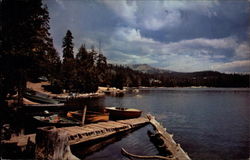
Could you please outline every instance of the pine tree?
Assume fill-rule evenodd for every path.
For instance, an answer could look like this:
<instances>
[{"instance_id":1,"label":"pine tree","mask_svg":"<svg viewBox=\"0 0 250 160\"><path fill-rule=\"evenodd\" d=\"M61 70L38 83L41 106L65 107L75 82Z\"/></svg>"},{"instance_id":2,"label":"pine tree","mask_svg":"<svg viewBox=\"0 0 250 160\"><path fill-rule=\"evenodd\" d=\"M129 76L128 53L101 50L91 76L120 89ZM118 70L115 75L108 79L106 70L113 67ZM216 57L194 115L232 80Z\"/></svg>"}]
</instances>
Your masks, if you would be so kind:
<instances>
[{"instance_id":1,"label":"pine tree","mask_svg":"<svg viewBox=\"0 0 250 160\"><path fill-rule=\"evenodd\" d=\"M63 50L63 56L62 73L62 78L61 76L64 85L63 85L65 89L71 92L74 92L75 88L76 87L74 87L77 76L76 69L75 64L76 66L76 63L74 58L73 47L74 49L73 42L73 38L72 34L70 30L68 30L63 40L63 46L62 44Z\"/></svg>"},{"instance_id":2,"label":"pine tree","mask_svg":"<svg viewBox=\"0 0 250 160\"><path fill-rule=\"evenodd\" d=\"M63 50L63 62L66 62L64 61L68 59L72 59L74 58L73 49L74 45L72 41L73 41L73 37L71 31L69 30L68 29L66 35L63 40L63 46L62 44Z\"/></svg>"},{"instance_id":3,"label":"pine tree","mask_svg":"<svg viewBox=\"0 0 250 160\"><path fill-rule=\"evenodd\" d=\"M81 45L79 49L77 55L76 53L76 57L77 65L83 67L84 67L85 70L87 67L86 63L87 64L88 63L88 59L89 55L87 54L89 54L86 49L85 47L85 43L84 45Z\"/></svg>"},{"instance_id":4,"label":"pine tree","mask_svg":"<svg viewBox=\"0 0 250 160\"><path fill-rule=\"evenodd\" d=\"M78 92L84 92L85 88L85 86L86 80L85 82L86 76L86 72L87 68L86 65L87 61L88 53L85 47L85 45L81 45L81 47L79 49L77 54L76 55L76 64L77 78L76 87Z\"/></svg>"},{"instance_id":5,"label":"pine tree","mask_svg":"<svg viewBox=\"0 0 250 160\"><path fill-rule=\"evenodd\" d=\"M49 15L47 9L47 7L42 4L41 0L0 0L1 14L1 37L2 41L1 45L0 68L0 83L4 87L0 86L3 90L0 96L4 97L8 94L6 93L15 92L17 87L20 95L25 87L27 80L36 78L42 74L46 69L40 67L47 65L40 65L46 62L45 56L53 46L49 46L49 44L52 39L49 33Z\"/></svg>"},{"instance_id":6,"label":"pine tree","mask_svg":"<svg viewBox=\"0 0 250 160\"><path fill-rule=\"evenodd\" d=\"M76 56L76 61L77 79L77 83L76 81L77 86L78 87L76 87L79 92L86 92L84 93L95 92L98 88L98 80L96 71L95 67L96 68L94 64L95 64L95 57L96 53L94 49L92 48L91 52L87 52L85 45L81 45L78 52Z\"/></svg>"},{"instance_id":7,"label":"pine tree","mask_svg":"<svg viewBox=\"0 0 250 160\"><path fill-rule=\"evenodd\" d=\"M99 53L97 56L96 65L96 70L98 77L98 78L100 85L105 86L107 85L106 76L107 65L107 61L105 56L103 54Z\"/></svg>"},{"instance_id":8,"label":"pine tree","mask_svg":"<svg viewBox=\"0 0 250 160\"><path fill-rule=\"evenodd\" d=\"M98 77L98 73L96 71L96 64L97 52L95 50L94 45L93 47L92 45L91 50L88 54L87 63L87 73L85 87L85 92L96 92L98 88L99 82Z\"/></svg>"}]
</instances>

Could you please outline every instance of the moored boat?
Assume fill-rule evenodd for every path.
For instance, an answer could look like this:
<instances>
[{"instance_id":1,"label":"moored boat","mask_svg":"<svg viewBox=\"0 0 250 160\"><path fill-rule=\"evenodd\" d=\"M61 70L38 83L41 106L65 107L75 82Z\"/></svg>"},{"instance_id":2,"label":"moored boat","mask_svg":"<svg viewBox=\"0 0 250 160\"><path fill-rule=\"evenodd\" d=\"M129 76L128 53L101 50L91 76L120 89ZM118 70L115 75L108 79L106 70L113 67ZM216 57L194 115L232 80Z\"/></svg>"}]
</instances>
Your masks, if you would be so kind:
<instances>
[{"instance_id":1,"label":"moored boat","mask_svg":"<svg viewBox=\"0 0 250 160\"><path fill-rule=\"evenodd\" d=\"M116 119L114 120L118 119L116 120L121 119L127 119L136 118L141 116L142 111L137 109L131 108L114 107L107 107L105 108L110 114L110 119Z\"/></svg>"},{"instance_id":2,"label":"moored boat","mask_svg":"<svg viewBox=\"0 0 250 160\"><path fill-rule=\"evenodd\" d=\"M109 113L103 113L99 112L87 111L86 115L85 116L85 122L88 123L104 122L109 120ZM67 117L78 120L78 121L82 121L83 112L81 111L71 111L73 112L68 112L67 115Z\"/></svg>"},{"instance_id":3,"label":"moored boat","mask_svg":"<svg viewBox=\"0 0 250 160\"><path fill-rule=\"evenodd\" d=\"M40 124L48 126L54 126L58 127L73 126L80 125L81 123L77 121L70 120L61 116L60 116L57 114L52 114L54 115L38 116L33 116L33 118L39 122L40 122Z\"/></svg>"},{"instance_id":4,"label":"moored boat","mask_svg":"<svg viewBox=\"0 0 250 160\"><path fill-rule=\"evenodd\" d=\"M24 93L24 97L29 100L37 103L48 104L58 104L59 102L59 101L52 99L40 94L40 96L36 91L28 90Z\"/></svg>"}]
</instances>

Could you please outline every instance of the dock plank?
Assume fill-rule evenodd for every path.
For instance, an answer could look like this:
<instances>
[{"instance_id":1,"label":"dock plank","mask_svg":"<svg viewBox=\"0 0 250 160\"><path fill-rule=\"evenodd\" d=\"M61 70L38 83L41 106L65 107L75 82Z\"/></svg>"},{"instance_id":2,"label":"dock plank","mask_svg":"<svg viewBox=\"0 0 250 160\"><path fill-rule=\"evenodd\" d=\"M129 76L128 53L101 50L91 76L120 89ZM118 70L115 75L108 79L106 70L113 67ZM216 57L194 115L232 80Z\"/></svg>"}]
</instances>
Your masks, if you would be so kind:
<instances>
[{"instance_id":1,"label":"dock plank","mask_svg":"<svg viewBox=\"0 0 250 160\"><path fill-rule=\"evenodd\" d=\"M138 124L143 125L145 125L149 123L148 119L144 118L136 118L138 119L119 121L115 121L101 122L94 124L89 124L82 126L73 126L67 127L57 128L57 130L63 131L68 133L69 139L69 144L72 145L86 142L91 140L95 140L100 138L104 138L113 134L114 134L134 128L136 128ZM15 144L20 147L27 146L28 140L29 138L34 144L35 142L35 138L36 134L28 134L30 135L25 135L14 137L9 140L3 140L2 142L5 144Z\"/></svg>"}]
</instances>

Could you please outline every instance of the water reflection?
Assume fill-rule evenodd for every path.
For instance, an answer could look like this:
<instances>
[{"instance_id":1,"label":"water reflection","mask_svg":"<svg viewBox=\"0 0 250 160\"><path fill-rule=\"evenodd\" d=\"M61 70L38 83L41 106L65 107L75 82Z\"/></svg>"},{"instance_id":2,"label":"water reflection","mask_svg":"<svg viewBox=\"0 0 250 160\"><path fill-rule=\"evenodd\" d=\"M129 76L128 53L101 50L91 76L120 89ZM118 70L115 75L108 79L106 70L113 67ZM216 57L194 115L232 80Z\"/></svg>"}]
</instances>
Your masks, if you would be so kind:
<instances>
[{"instance_id":1,"label":"water reflection","mask_svg":"<svg viewBox=\"0 0 250 160\"><path fill-rule=\"evenodd\" d=\"M143 155L154 155L158 154L158 152L155 147L150 141L147 135L147 130L152 130L152 127L148 125L138 130L126 132L125 134L119 134L108 139L104 140L99 143L93 144L87 144L84 146L78 146L72 147L72 153L76 155L78 157L82 159L89 160L97 159L100 160L108 160L106 159L113 160L122 159L126 160L129 158L124 157L121 153L121 148L125 148L128 151L132 153ZM92 152L95 151L94 153Z\"/></svg>"},{"instance_id":2,"label":"water reflection","mask_svg":"<svg viewBox=\"0 0 250 160\"><path fill-rule=\"evenodd\" d=\"M142 89L139 94L130 94L123 97L107 97L101 100L98 104L105 106L109 106L130 107L140 109L147 113L151 113L167 128L170 133L174 133L174 139L181 144L184 150L188 152L192 159L202 160L219 159L246 159L249 157L250 143L250 125L250 116L249 118L250 110L250 90L233 88L228 89L220 88L156 88L151 89ZM110 157L107 159L124 159L124 157L120 156L120 148L124 146L128 146L132 153L137 152L142 155L149 153L153 155L158 153L155 148L146 137L146 130L142 129L133 133L117 142L90 156L86 159L106 159L103 157ZM148 152L143 152L144 148ZM134 146L140 146L139 148Z\"/></svg>"}]
</instances>

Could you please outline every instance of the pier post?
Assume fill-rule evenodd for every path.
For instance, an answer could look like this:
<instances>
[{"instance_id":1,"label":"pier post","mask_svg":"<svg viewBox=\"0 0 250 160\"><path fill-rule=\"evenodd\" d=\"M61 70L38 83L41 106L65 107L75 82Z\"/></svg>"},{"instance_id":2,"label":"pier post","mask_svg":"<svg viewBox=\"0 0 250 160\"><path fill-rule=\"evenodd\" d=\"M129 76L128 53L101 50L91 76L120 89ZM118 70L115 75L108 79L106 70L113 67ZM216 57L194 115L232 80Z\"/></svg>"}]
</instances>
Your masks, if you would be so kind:
<instances>
[{"instance_id":1,"label":"pier post","mask_svg":"<svg viewBox=\"0 0 250 160\"><path fill-rule=\"evenodd\" d=\"M85 120L87 108L87 106L85 105L83 110L82 121L82 125L86 124L85 123Z\"/></svg>"},{"instance_id":2,"label":"pier post","mask_svg":"<svg viewBox=\"0 0 250 160\"><path fill-rule=\"evenodd\" d=\"M38 128L38 130L36 134L36 142L35 155L35 159L42 160L42 159L53 160L79 160L78 158L71 153L70 147L68 143L68 136L67 132L61 131L59 130L55 127L41 127L43 128Z\"/></svg>"}]
</instances>

